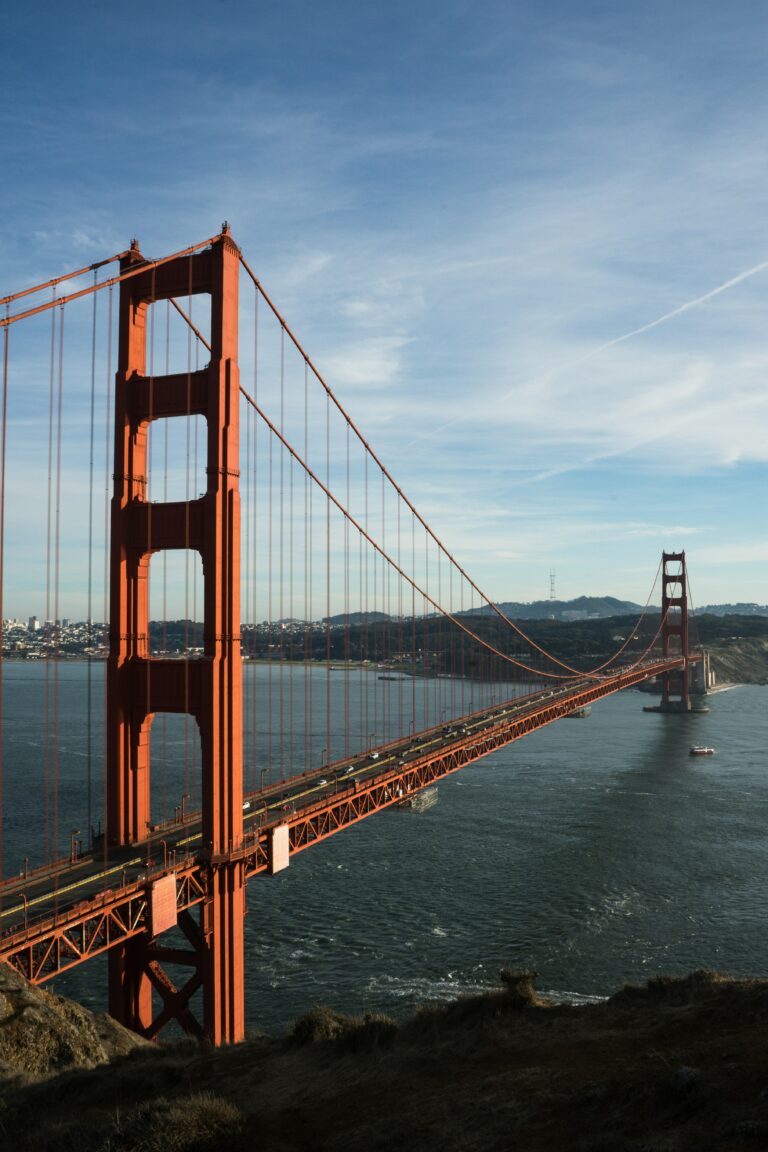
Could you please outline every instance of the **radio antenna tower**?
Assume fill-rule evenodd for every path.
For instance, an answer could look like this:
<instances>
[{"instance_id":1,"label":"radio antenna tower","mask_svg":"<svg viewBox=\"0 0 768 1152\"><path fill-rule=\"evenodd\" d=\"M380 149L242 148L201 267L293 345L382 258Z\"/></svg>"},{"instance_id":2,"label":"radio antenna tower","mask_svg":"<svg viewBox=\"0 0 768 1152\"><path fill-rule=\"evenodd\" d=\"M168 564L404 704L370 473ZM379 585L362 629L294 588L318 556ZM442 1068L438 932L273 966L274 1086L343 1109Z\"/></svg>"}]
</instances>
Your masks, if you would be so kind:
<instances>
[{"instance_id":1,"label":"radio antenna tower","mask_svg":"<svg viewBox=\"0 0 768 1152\"><path fill-rule=\"evenodd\" d=\"M551 602L555 601L556 597L555 592L555 576L556 574L554 570L550 570L550 594L549 598Z\"/></svg>"}]
</instances>

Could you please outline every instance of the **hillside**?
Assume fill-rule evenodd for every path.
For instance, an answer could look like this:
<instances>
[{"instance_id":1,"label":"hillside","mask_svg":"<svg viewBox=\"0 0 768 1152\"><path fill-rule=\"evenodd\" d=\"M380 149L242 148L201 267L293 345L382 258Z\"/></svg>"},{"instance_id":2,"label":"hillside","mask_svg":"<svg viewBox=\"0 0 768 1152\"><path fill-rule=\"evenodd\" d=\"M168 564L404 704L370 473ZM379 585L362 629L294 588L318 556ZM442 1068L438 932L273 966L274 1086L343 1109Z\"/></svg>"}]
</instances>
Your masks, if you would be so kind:
<instances>
[{"instance_id":1,"label":"hillside","mask_svg":"<svg viewBox=\"0 0 768 1152\"><path fill-rule=\"evenodd\" d=\"M768 605L762 605L752 602L749 603L740 602L733 604L728 603L726 604L706 605L696 610L700 613L709 615L724 616L734 615L739 616L745 615L748 616L759 616L768 617Z\"/></svg>"},{"instance_id":2,"label":"hillside","mask_svg":"<svg viewBox=\"0 0 768 1152\"><path fill-rule=\"evenodd\" d=\"M716 674L718 683L745 683L768 684L768 638L741 638L728 641L715 642L709 650L712 667Z\"/></svg>"},{"instance_id":3,"label":"hillside","mask_svg":"<svg viewBox=\"0 0 768 1152\"><path fill-rule=\"evenodd\" d=\"M565 620L582 618L587 619L600 619L628 614L639 615L643 608L633 602L620 600L610 596L581 596L568 601L554 600L541 600L528 603L518 602L499 602L496 606L509 617L516 620L543 620L548 619ZM475 610L475 614L485 614L494 612L490 605L479 610Z\"/></svg>"},{"instance_id":4,"label":"hillside","mask_svg":"<svg viewBox=\"0 0 768 1152\"><path fill-rule=\"evenodd\" d=\"M91 1068L104 1063L135 1049L148 1047L147 1043L104 1014L95 1014L76 1003L30 985L10 967L0 963L0 1088L4 1078L33 1079L73 1067ZM0 1133L2 1129L2 1110L0 1110Z\"/></svg>"},{"instance_id":5,"label":"hillside","mask_svg":"<svg viewBox=\"0 0 768 1152\"><path fill-rule=\"evenodd\" d=\"M536 995L530 973L504 972L502 990L423 1010L400 1024L382 1017L353 1019L319 1008L298 1021L290 1038L254 1037L245 1044L217 1051L189 1044L166 1049L144 1044L103 1065L73 1053L64 1071L30 1074L27 1062L6 1064L0 1086L1 1145L19 1152L76 1148L80 1152L249 1152L373 1152L400 1149L410 1152L503 1152L710 1152L765 1147L768 1143L768 1051L763 1043L768 1014L768 980L735 980L702 971L681 979L660 978L643 987L628 986L605 1002L582 1007L549 1004Z\"/></svg>"}]
</instances>

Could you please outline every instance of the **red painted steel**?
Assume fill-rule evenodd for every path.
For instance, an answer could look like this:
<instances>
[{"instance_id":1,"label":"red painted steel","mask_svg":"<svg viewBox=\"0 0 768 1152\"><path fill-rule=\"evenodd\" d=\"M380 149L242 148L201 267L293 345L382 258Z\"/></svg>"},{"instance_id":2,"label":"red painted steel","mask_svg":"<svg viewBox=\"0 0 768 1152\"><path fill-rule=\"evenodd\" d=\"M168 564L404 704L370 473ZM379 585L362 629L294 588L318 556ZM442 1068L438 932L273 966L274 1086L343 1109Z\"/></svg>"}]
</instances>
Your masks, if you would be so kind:
<instances>
[{"instance_id":1,"label":"red painted steel","mask_svg":"<svg viewBox=\"0 0 768 1152\"><path fill-rule=\"evenodd\" d=\"M120 274L63 296L58 297L24 311L0 317L0 328L5 328L36 315L64 305L120 283L142 271L141 266L138 270L128 265L127 270L123 267ZM84 269L80 269L55 279L22 291L4 299L11 300L40 291L50 284L58 283L118 259L122 261L131 253L122 253L116 257L99 262ZM148 267L158 268L174 261L181 257L207 247L217 241L220 237L213 237L155 261L141 261ZM130 251L137 251L135 243Z\"/></svg>"},{"instance_id":2,"label":"red painted steel","mask_svg":"<svg viewBox=\"0 0 768 1152\"><path fill-rule=\"evenodd\" d=\"M112 846L141 843L150 830L151 723L155 712L187 712L195 717L200 731L202 770L202 862L207 874L198 958L204 1005L203 1031L214 1043L235 1042L244 1036L243 959L244 877L242 864L232 858L242 843L242 674L240 644L239 378L237 365L239 252L226 229L208 249L140 270L143 258L135 245L123 261L120 302L120 335L115 410L114 494L112 503L110 641L107 682L107 841ZM194 548L202 555L204 578L204 657L183 662L151 658L148 645L148 582L150 557L161 550ZM199 500L161 504L147 502L147 435L150 423L161 417L186 417L201 413L207 420L207 490ZM211 299L211 361L205 372L148 377L146 368L147 307L157 301L207 292ZM147 1035L154 1034L152 988L158 986L157 966L145 946L128 942L110 952L110 1010L121 1022Z\"/></svg>"},{"instance_id":3,"label":"red painted steel","mask_svg":"<svg viewBox=\"0 0 768 1152\"><path fill-rule=\"evenodd\" d=\"M685 658L681 667L677 671L663 673L662 682L662 710L690 712L689 661L689 649L688 592L685 552L676 553L662 553L662 637L663 653L664 657L681 655ZM671 566L679 567L677 571L671 571Z\"/></svg>"},{"instance_id":4,"label":"red painted steel","mask_svg":"<svg viewBox=\"0 0 768 1152\"><path fill-rule=\"evenodd\" d=\"M521 715L498 723L389 771L351 793L337 793L288 818L291 853L299 852L372 814L396 803L406 795L423 788L514 741L606 696L633 686L667 669L671 661L655 661L642 667L621 672L599 684L590 684L547 704L539 704ZM247 871L249 877L269 867L255 851L248 856ZM673 659L673 666L682 666L682 660Z\"/></svg>"},{"instance_id":5,"label":"red painted steel","mask_svg":"<svg viewBox=\"0 0 768 1152\"><path fill-rule=\"evenodd\" d=\"M178 919L193 951L170 950L150 941L148 923L151 886L170 869L160 867L132 885L99 894L57 914L14 930L0 941L0 960L11 964L34 983L42 983L98 954L121 945L130 948L156 990L164 978L159 974L163 960L191 965L195 974L181 990L171 991L171 982L164 986L163 1011L146 1025L145 1035L155 1035L168 1019L176 1019L189 1032L198 1034L199 1026L189 1011L189 1000L199 986L201 941L198 928L189 915L190 908L211 903L212 872L203 859L188 857L175 862ZM229 857L248 878L273 871L272 842L275 828L288 824L289 854L299 853L413 793L583 706L685 664L680 656L648 662L579 688L550 702L537 702L521 714L496 722L479 732L466 735L359 782L348 784L295 812L281 814L280 818L258 826Z\"/></svg>"},{"instance_id":6,"label":"red painted steel","mask_svg":"<svg viewBox=\"0 0 768 1152\"><path fill-rule=\"evenodd\" d=\"M176 926L177 920L176 891L176 882L174 873L170 873L153 882L150 889L150 908L149 933L153 938L165 931Z\"/></svg>"},{"instance_id":7,"label":"red painted steel","mask_svg":"<svg viewBox=\"0 0 768 1152\"><path fill-rule=\"evenodd\" d=\"M140 878L131 884L105 890L96 896L79 902L59 913L43 917L38 921L10 933L2 941L0 960L11 964L32 983L40 984L96 956L130 942L139 935L149 936L149 901L147 885L153 881ZM197 863L190 860L175 869L177 911L181 912L200 903L206 897L205 876Z\"/></svg>"},{"instance_id":8,"label":"red painted steel","mask_svg":"<svg viewBox=\"0 0 768 1152\"><path fill-rule=\"evenodd\" d=\"M454 721L460 732L435 728L419 735L419 747L393 742L364 764L339 769L330 787L317 770L260 791L262 822L250 810L248 835L243 834L242 669L240 651L240 597L239 396L241 391L275 438L326 496L380 557L440 613L440 568L437 601L407 575L397 560L350 513L240 385L238 374L238 279L241 263L305 361L381 473L383 519L385 478L439 550L482 599L486 599L410 503L340 405L248 267L225 227L219 236L156 261L146 261L135 243L120 258L120 275L1 319L6 340L10 323L120 283L120 334L115 406L114 487L111 514L110 646L107 673L107 741L106 838L108 861L101 868L84 859L50 864L35 874L32 900L27 877L6 881L2 892L21 902L11 909L17 920L0 939L0 957L38 984L99 954L109 953L110 1012L130 1027L152 1038L170 1021L217 1044L241 1040L244 1034L243 934L246 878L279 870L296 854L523 736L601 698L655 675L663 677L663 709L689 710L689 653L686 553L664 553L662 560L662 625L663 658L639 663L601 675L620 653L592 672L577 673L534 643L489 600L491 609L536 650L572 675L535 670L535 676L575 682L572 687ZM151 555L165 549L196 550L202 557L204 578L204 655L186 662L152 658L149 649L148 580ZM158 710L194 715L201 738L202 811L170 845L151 828L151 726ZM198 500L157 503L147 501L147 436L153 420L194 416L207 419L206 491ZM205 370L160 376L147 374L148 307L164 299L172 304L211 353ZM211 335L209 344L177 300L207 293L211 300ZM445 617L502 661L533 670L470 631L464 622L443 611ZM276 818L266 818L275 793L289 795L294 794ZM163 945L161 934L177 924L185 945ZM169 964L190 969L179 987L164 969ZM30 903L57 909L29 919ZM195 1019L192 999L202 993L203 1020ZM142 874L129 883L125 872L141 862ZM76 902L71 892L85 884L90 895ZM6 304L41 289L40 285L5 299ZM144 844L139 861L123 850ZM122 872L114 888L93 891ZM172 821L160 832L172 840Z\"/></svg>"}]
</instances>

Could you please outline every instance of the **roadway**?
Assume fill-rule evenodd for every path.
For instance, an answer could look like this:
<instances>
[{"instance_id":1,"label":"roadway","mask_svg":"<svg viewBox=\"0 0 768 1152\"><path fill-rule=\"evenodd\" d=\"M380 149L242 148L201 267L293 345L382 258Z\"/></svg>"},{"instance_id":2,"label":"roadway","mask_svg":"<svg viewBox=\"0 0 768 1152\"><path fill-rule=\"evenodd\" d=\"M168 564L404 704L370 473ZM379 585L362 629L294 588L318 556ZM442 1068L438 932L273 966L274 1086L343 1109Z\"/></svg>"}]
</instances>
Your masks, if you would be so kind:
<instances>
[{"instance_id":1,"label":"roadway","mask_svg":"<svg viewBox=\"0 0 768 1152\"><path fill-rule=\"evenodd\" d=\"M360 756L345 759L244 795L243 808L244 833L254 833L272 825L290 821L306 808L349 789L375 782L378 778L421 757L434 754L507 721L568 697L595 682L586 678L559 689L539 691L396 740ZM33 873L7 879L0 889L0 933L5 934L34 921L61 912L108 889L118 889L145 878L147 871L200 853L202 847L201 814L189 813L181 820L154 827L147 839L138 845L92 851Z\"/></svg>"}]
</instances>

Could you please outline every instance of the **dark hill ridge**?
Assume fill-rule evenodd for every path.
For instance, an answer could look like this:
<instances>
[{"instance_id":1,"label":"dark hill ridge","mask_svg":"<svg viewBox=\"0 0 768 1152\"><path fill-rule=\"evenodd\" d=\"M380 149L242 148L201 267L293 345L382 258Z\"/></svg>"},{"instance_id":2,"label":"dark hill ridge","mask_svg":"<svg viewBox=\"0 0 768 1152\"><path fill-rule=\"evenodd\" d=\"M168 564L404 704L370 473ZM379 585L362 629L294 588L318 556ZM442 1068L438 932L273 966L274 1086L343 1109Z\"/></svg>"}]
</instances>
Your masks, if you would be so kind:
<instances>
[{"instance_id":1,"label":"dark hill ridge","mask_svg":"<svg viewBox=\"0 0 768 1152\"><path fill-rule=\"evenodd\" d=\"M535 993L532 973L504 971L500 991L423 1009L401 1023L382 1017L350 1018L320 1007L298 1021L290 1038L256 1036L244 1044L217 1051L189 1044L166 1048L144 1044L104 1065L73 1055L66 1071L41 1076L7 1065L0 1086L0 1146L17 1152L75 1148L80 1152L333 1152L504 1152L720 1152L768 1148L768 1049L763 1041L768 1018L768 980L735 980L705 971L682 978L657 978L644 987L628 986L606 1001L582 1007L550 1004Z\"/></svg>"},{"instance_id":2,"label":"dark hill ridge","mask_svg":"<svg viewBox=\"0 0 768 1152\"><path fill-rule=\"evenodd\" d=\"M719 616L759 616L768 617L768 605L762 605L755 603L744 603L740 602L733 604L724 604L708 605L697 609L697 614L705 614Z\"/></svg>"},{"instance_id":3,"label":"dark hill ridge","mask_svg":"<svg viewBox=\"0 0 768 1152\"><path fill-rule=\"evenodd\" d=\"M243 652L251 659L325 660L329 649L332 662L365 660L374 663L390 660L402 644L407 657L410 648L430 648L429 666L400 665L406 670L431 673L463 667L465 676L489 673L489 666L479 664L479 649L450 628L436 629L430 617L418 617L402 634L387 616L374 620L372 612L367 618L353 621L340 627L331 627L329 637L324 629L315 628L307 632L301 626L289 631L278 624L243 630ZM693 636L712 650L719 680L765 683L768 677L768 617L743 615L729 616L696 615ZM524 624L526 633L546 650L579 668L593 668L613 654L622 638L638 625L638 608L624 615L563 621L549 618L532 619ZM150 623L152 651L184 651L187 641L197 627L202 643L202 625L192 625L187 621L172 621L162 625ZM489 612L473 616L472 631L513 655L519 654L518 638L496 615ZM653 638L659 623L657 609L647 614L640 630L638 645ZM743 644L737 664L731 658L736 642Z\"/></svg>"},{"instance_id":4,"label":"dark hill ridge","mask_svg":"<svg viewBox=\"0 0 768 1152\"><path fill-rule=\"evenodd\" d=\"M547 619L591 618L595 619L630 614L640 614L643 607L633 602L620 600L610 596L597 597L591 596L581 596L568 601L554 600L542 600L529 603L513 602L498 602L497 607L509 617L518 620ZM489 605L470 614L482 614L494 612Z\"/></svg>"},{"instance_id":5,"label":"dark hill ridge","mask_svg":"<svg viewBox=\"0 0 768 1152\"><path fill-rule=\"evenodd\" d=\"M601 619L630 615L639 615L643 610L642 606L634 602L621 600L611 596L580 596L570 600L540 600L528 603L511 601L497 602L496 606L507 616L516 620L548 620ZM695 608L696 616L711 615L720 617L735 616L768 617L768 606L755 603L738 603L710 605ZM337 627L348 625L363 625L397 619L382 612L356 612L338 614L323 618L321 623ZM487 605L456 614L462 616L493 614L495 609ZM659 605L651 607L650 612L659 614ZM276 623L302 623L299 621L279 621Z\"/></svg>"},{"instance_id":6,"label":"dark hill ridge","mask_svg":"<svg viewBox=\"0 0 768 1152\"><path fill-rule=\"evenodd\" d=\"M641 605L607 596L601 597L581 596L569 601L550 600L527 603L517 602L498 602L496 606L506 615L516 620L587 618L603 618L631 614L639 614L642 610ZM377 612L356 613L340 614L324 618L322 622L335 626L380 622L396 618ZM458 616L473 616L494 614L494 609L487 605L457 613Z\"/></svg>"}]
</instances>

